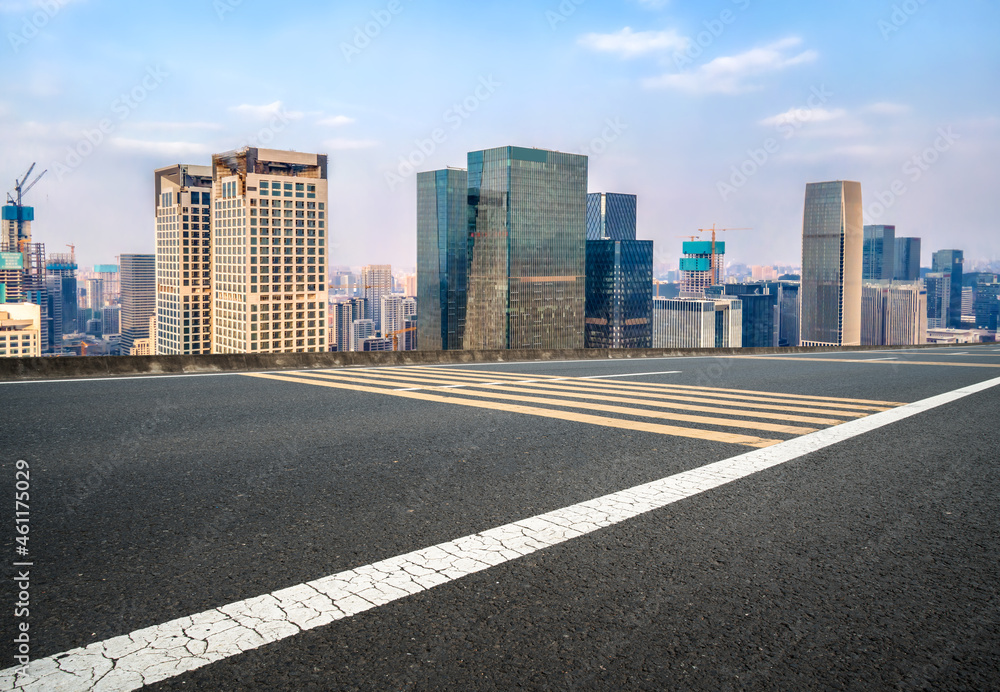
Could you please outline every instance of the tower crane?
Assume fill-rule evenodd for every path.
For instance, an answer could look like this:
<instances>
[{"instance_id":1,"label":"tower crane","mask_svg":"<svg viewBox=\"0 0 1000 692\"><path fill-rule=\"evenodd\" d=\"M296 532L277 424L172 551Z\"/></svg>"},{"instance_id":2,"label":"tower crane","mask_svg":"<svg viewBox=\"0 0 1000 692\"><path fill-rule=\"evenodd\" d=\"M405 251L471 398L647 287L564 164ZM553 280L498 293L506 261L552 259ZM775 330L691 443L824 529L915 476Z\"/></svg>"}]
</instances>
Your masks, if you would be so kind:
<instances>
[{"instance_id":1,"label":"tower crane","mask_svg":"<svg viewBox=\"0 0 1000 692\"><path fill-rule=\"evenodd\" d=\"M716 244L717 232L723 232L743 230L754 230L750 228L717 228L715 224L710 228L702 229L698 229L698 233L706 233L711 232L711 260L712 282L719 281L721 277L718 270L718 255L716 251Z\"/></svg>"},{"instance_id":2,"label":"tower crane","mask_svg":"<svg viewBox=\"0 0 1000 692\"><path fill-rule=\"evenodd\" d=\"M20 252L28 239L23 238L23 224L24 222L22 210L23 206L22 202L23 198L38 181L47 173L47 169L43 171L37 176L29 184L25 185L37 163L32 163L25 175L21 180L15 180L15 187L14 191L7 194L8 204L12 205L17 209L16 216L16 227L17 231L16 236L13 240L18 246Z\"/></svg>"}]
</instances>

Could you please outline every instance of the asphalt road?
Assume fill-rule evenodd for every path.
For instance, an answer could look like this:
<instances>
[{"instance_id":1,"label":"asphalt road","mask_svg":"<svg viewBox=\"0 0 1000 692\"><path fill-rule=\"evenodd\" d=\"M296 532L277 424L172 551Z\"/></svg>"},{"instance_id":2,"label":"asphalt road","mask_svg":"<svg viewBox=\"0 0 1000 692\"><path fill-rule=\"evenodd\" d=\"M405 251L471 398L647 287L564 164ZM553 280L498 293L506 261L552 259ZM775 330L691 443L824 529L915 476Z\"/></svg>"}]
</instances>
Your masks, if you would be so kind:
<instances>
[{"instance_id":1,"label":"asphalt road","mask_svg":"<svg viewBox=\"0 0 1000 692\"><path fill-rule=\"evenodd\" d=\"M795 418L861 417L1000 377L1000 346L953 349L776 357L505 364L291 374L170 377L0 384L4 412L0 491L13 510L16 460L30 463L30 554L17 559L13 512L4 520L3 669L13 665L18 622L29 621L33 661L622 491L830 427ZM150 685L149 689L342 690L505 689L1000 689L1000 522L998 518L1000 389L993 387L633 518ZM31 559L30 618L13 618L15 560ZM693 415L713 422L669 419Z\"/></svg>"}]
</instances>

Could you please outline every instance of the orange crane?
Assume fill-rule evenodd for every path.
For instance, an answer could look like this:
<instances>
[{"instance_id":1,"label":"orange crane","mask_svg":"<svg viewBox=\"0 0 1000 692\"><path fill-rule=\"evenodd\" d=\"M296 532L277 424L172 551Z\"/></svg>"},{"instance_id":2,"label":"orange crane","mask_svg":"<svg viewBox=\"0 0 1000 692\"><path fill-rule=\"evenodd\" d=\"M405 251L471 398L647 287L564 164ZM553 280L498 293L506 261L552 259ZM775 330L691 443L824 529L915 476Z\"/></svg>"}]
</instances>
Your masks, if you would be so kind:
<instances>
[{"instance_id":1,"label":"orange crane","mask_svg":"<svg viewBox=\"0 0 1000 692\"><path fill-rule=\"evenodd\" d=\"M393 351L398 351L398 335L410 332L417 331L417 327L412 327L393 332L388 335L393 339Z\"/></svg>"},{"instance_id":2,"label":"orange crane","mask_svg":"<svg viewBox=\"0 0 1000 692\"><path fill-rule=\"evenodd\" d=\"M698 229L698 233L704 233L711 232L712 236L711 243L711 262L712 280L713 282L721 280L718 265L718 255L716 252L716 237L717 232L722 232L744 230L754 230L750 228L717 228L714 223L711 229Z\"/></svg>"}]
</instances>

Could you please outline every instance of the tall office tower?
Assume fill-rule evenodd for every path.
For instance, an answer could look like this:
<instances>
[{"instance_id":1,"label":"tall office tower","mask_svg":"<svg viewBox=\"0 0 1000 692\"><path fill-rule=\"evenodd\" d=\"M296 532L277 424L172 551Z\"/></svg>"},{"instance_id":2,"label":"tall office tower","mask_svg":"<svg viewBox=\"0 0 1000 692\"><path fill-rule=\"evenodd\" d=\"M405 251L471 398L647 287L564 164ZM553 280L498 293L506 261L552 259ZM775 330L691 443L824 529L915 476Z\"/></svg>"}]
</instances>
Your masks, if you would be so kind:
<instances>
[{"instance_id":1,"label":"tall office tower","mask_svg":"<svg viewBox=\"0 0 1000 692\"><path fill-rule=\"evenodd\" d=\"M863 229L863 257L862 280L892 280L895 273L895 226L889 225L865 225Z\"/></svg>"},{"instance_id":2,"label":"tall office tower","mask_svg":"<svg viewBox=\"0 0 1000 692\"><path fill-rule=\"evenodd\" d=\"M586 234L586 197L588 160L586 156L510 146L468 153L469 189L469 244L468 295L464 349L515 349L580 348L584 346Z\"/></svg>"},{"instance_id":3,"label":"tall office tower","mask_svg":"<svg viewBox=\"0 0 1000 692\"><path fill-rule=\"evenodd\" d=\"M113 334L120 334L120 328L121 306L106 306L99 311L102 329L102 334L106 337Z\"/></svg>"},{"instance_id":4,"label":"tall office tower","mask_svg":"<svg viewBox=\"0 0 1000 692\"><path fill-rule=\"evenodd\" d=\"M680 261L680 296L685 297L703 297L710 286L722 283L722 271L724 264L725 242L719 241L715 242L716 259L714 268L712 262L712 241L685 241L682 246L683 256Z\"/></svg>"},{"instance_id":5,"label":"tall office tower","mask_svg":"<svg viewBox=\"0 0 1000 692\"><path fill-rule=\"evenodd\" d=\"M742 303L740 299L734 298L699 299L698 298L653 298L653 348L742 348Z\"/></svg>"},{"instance_id":6,"label":"tall office tower","mask_svg":"<svg viewBox=\"0 0 1000 692\"><path fill-rule=\"evenodd\" d=\"M197 355L211 353L211 211L212 167L177 163L154 171L156 230L156 311L159 327L153 347L157 355Z\"/></svg>"},{"instance_id":7,"label":"tall office tower","mask_svg":"<svg viewBox=\"0 0 1000 692\"><path fill-rule=\"evenodd\" d=\"M861 345L861 292L863 249L863 220L861 186L858 182L837 181L808 184L806 188L803 229L800 338L802 346L838 346Z\"/></svg>"},{"instance_id":8,"label":"tall office tower","mask_svg":"<svg viewBox=\"0 0 1000 692\"><path fill-rule=\"evenodd\" d=\"M449 168L441 170L419 173L417 177L417 264L416 293L418 308L420 334L418 340L421 350L461 350L463 346L467 302L468 274L467 266L468 238L468 174L465 169Z\"/></svg>"},{"instance_id":9,"label":"tall office tower","mask_svg":"<svg viewBox=\"0 0 1000 692\"><path fill-rule=\"evenodd\" d=\"M42 310L47 322L47 342L42 344L42 351L47 354L58 353L62 350L63 333L63 277L56 275L46 277L45 305Z\"/></svg>"},{"instance_id":10,"label":"tall office tower","mask_svg":"<svg viewBox=\"0 0 1000 692\"><path fill-rule=\"evenodd\" d=\"M364 318L372 320L376 329L381 329L381 319L382 297L392 293L392 282L391 265L369 265L362 268L361 278L363 289L362 297L366 300Z\"/></svg>"},{"instance_id":11,"label":"tall office tower","mask_svg":"<svg viewBox=\"0 0 1000 692\"><path fill-rule=\"evenodd\" d=\"M1000 325L1000 283L995 282L990 284L980 284L977 288L973 311L975 316L976 327L980 329L997 330Z\"/></svg>"},{"instance_id":12,"label":"tall office tower","mask_svg":"<svg viewBox=\"0 0 1000 692\"><path fill-rule=\"evenodd\" d=\"M41 308L37 304L27 303L5 303L0 306L0 358L16 358L37 357L41 355L40 335L41 331Z\"/></svg>"},{"instance_id":13,"label":"tall office tower","mask_svg":"<svg viewBox=\"0 0 1000 692\"><path fill-rule=\"evenodd\" d=\"M401 340L401 350L406 351L413 351L418 349L419 340L418 339L418 330L419 324L418 317L415 313L413 316L409 317L404 320L404 333Z\"/></svg>"},{"instance_id":14,"label":"tall office tower","mask_svg":"<svg viewBox=\"0 0 1000 692\"><path fill-rule=\"evenodd\" d=\"M88 279L86 283L86 307L94 313L98 313L105 306L104 293L104 280L99 277L94 279Z\"/></svg>"},{"instance_id":15,"label":"tall office tower","mask_svg":"<svg viewBox=\"0 0 1000 692\"><path fill-rule=\"evenodd\" d=\"M78 306L76 271L78 267L76 263L74 253L68 254L49 254L46 269L50 284L50 291L58 291L58 301L61 314L61 333L66 334L77 332Z\"/></svg>"},{"instance_id":16,"label":"tall office tower","mask_svg":"<svg viewBox=\"0 0 1000 692\"><path fill-rule=\"evenodd\" d=\"M149 338L149 318L156 313L156 256L152 254L125 254L120 256L121 298L121 352L128 355L136 340Z\"/></svg>"},{"instance_id":17,"label":"tall office tower","mask_svg":"<svg viewBox=\"0 0 1000 692\"><path fill-rule=\"evenodd\" d=\"M375 331L374 322L369 319L355 319L352 323L350 337L351 346L350 350L355 351L362 351L361 345L363 341L374 336Z\"/></svg>"},{"instance_id":18,"label":"tall office tower","mask_svg":"<svg viewBox=\"0 0 1000 692\"><path fill-rule=\"evenodd\" d=\"M588 193L587 198L587 240L635 240L637 223L637 196L630 194L608 193Z\"/></svg>"},{"instance_id":19,"label":"tall office tower","mask_svg":"<svg viewBox=\"0 0 1000 692\"><path fill-rule=\"evenodd\" d=\"M963 286L962 291L962 309L963 324L974 320L975 290L971 287L967 286Z\"/></svg>"},{"instance_id":20,"label":"tall office tower","mask_svg":"<svg viewBox=\"0 0 1000 692\"><path fill-rule=\"evenodd\" d=\"M653 241L627 240L587 240L586 245L586 299L585 348L651 348L653 335L652 314L652 291Z\"/></svg>"},{"instance_id":21,"label":"tall office tower","mask_svg":"<svg viewBox=\"0 0 1000 692\"><path fill-rule=\"evenodd\" d=\"M927 326L931 329L947 328L950 323L951 279L951 272L932 272L925 275L924 280L927 292Z\"/></svg>"},{"instance_id":22,"label":"tall office tower","mask_svg":"<svg viewBox=\"0 0 1000 692\"><path fill-rule=\"evenodd\" d=\"M779 283L779 347L797 347L800 343L799 331L800 327L800 285L796 282L788 282L784 281Z\"/></svg>"},{"instance_id":23,"label":"tall office tower","mask_svg":"<svg viewBox=\"0 0 1000 692\"><path fill-rule=\"evenodd\" d=\"M949 319L947 326L954 328L962 328L962 296L964 255L963 251L951 249L938 251L932 255L932 272L947 272L951 274L950 290Z\"/></svg>"},{"instance_id":24,"label":"tall office tower","mask_svg":"<svg viewBox=\"0 0 1000 692\"><path fill-rule=\"evenodd\" d=\"M249 148L213 155L212 290L212 353L321 352L327 351L327 159L326 155Z\"/></svg>"},{"instance_id":25,"label":"tall office tower","mask_svg":"<svg viewBox=\"0 0 1000 692\"><path fill-rule=\"evenodd\" d=\"M778 330L780 314L779 309L779 286L775 283L750 283L730 284L711 286L706 293L706 298L711 299L727 297L738 297L742 303L742 348L769 348L778 346L780 342Z\"/></svg>"},{"instance_id":26,"label":"tall office tower","mask_svg":"<svg viewBox=\"0 0 1000 692\"><path fill-rule=\"evenodd\" d=\"M383 295L381 299L380 322L379 326L380 332L383 337L390 337L393 333L402 329L402 324L405 318L404 312L404 296L397 294Z\"/></svg>"},{"instance_id":27,"label":"tall office tower","mask_svg":"<svg viewBox=\"0 0 1000 692\"><path fill-rule=\"evenodd\" d=\"M862 345L916 345L926 343L927 329L927 290L918 282L900 283L888 281L864 281L862 288Z\"/></svg>"},{"instance_id":28,"label":"tall office tower","mask_svg":"<svg viewBox=\"0 0 1000 692\"><path fill-rule=\"evenodd\" d=\"M352 346L351 339L351 327L355 318L354 305L349 301L333 303L333 329L337 351L342 352L350 351Z\"/></svg>"},{"instance_id":29,"label":"tall office tower","mask_svg":"<svg viewBox=\"0 0 1000 692\"><path fill-rule=\"evenodd\" d=\"M403 286L404 294L408 297L416 298L418 290L418 279L416 274L406 275L403 281Z\"/></svg>"},{"instance_id":30,"label":"tall office tower","mask_svg":"<svg viewBox=\"0 0 1000 692\"><path fill-rule=\"evenodd\" d=\"M636 240L636 218L637 199L635 195L608 193L592 193L587 195L585 348L650 348L652 344L652 292L653 242Z\"/></svg>"},{"instance_id":31,"label":"tall office tower","mask_svg":"<svg viewBox=\"0 0 1000 692\"><path fill-rule=\"evenodd\" d=\"M895 242L895 257L894 280L901 281L914 281L920 278L921 239L913 237L896 237Z\"/></svg>"}]
</instances>

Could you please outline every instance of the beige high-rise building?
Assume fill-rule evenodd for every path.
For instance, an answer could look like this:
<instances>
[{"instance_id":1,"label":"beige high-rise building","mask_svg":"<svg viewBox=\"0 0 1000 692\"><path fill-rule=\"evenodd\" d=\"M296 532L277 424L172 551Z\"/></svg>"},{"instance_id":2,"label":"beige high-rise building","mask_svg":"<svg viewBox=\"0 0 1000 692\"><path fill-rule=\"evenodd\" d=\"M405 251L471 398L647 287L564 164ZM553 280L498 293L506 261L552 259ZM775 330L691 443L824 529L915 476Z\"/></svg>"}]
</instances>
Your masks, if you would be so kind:
<instances>
[{"instance_id":1,"label":"beige high-rise building","mask_svg":"<svg viewBox=\"0 0 1000 692\"><path fill-rule=\"evenodd\" d=\"M0 306L0 358L16 358L37 357L41 356L41 309L39 305L28 303L5 303Z\"/></svg>"},{"instance_id":2,"label":"beige high-rise building","mask_svg":"<svg viewBox=\"0 0 1000 692\"><path fill-rule=\"evenodd\" d=\"M211 198L212 170L210 166L178 164L156 170L154 174L156 209L156 312L158 329L151 347L153 353L163 355L183 355L211 353Z\"/></svg>"},{"instance_id":3,"label":"beige high-rise building","mask_svg":"<svg viewBox=\"0 0 1000 692\"><path fill-rule=\"evenodd\" d=\"M736 298L701 299L681 297L673 299L653 297L653 348L742 348L742 301Z\"/></svg>"},{"instance_id":4,"label":"beige high-rise building","mask_svg":"<svg viewBox=\"0 0 1000 692\"><path fill-rule=\"evenodd\" d=\"M327 155L249 148L213 155L212 289L212 353L303 352L327 351Z\"/></svg>"},{"instance_id":5,"label":"beige high-rise building","mask_svg":"<svg viewBox=\"0 0 1000 692\"><path fill-rule=\"evenodd\" d=\"M861 341L862 345L917 345L927 343L927 289L919 282L865 281L862 287L862 320Z\"/></svg>"},{"instance_id":6,"label":"beige high-rise building","mask_svg":"<svg viewBox=\"0 0 1000 692\"><path fill-rule=\"evenodd\" d=\"M803 226L800 329L800 341L802 346L852 346L861 344L861 297L863 254L863 218L861 184L857 182L835 181L808 184L806 189Z\"/></svg>"},{"instance_id":7,"label":"beige high-rise building","mask_svg":"<svg viewBox=\"0 0 1000 692\"><path fill-rule=\"evenodd\" d=\"M376 329L381 329L382 321L382 297L392 294L393 280L391 270L391 265L369 265L362 268L361 276L363 291L362 296L366 301L364 318L373 320Z\"/></svg>"}]
</instances>

